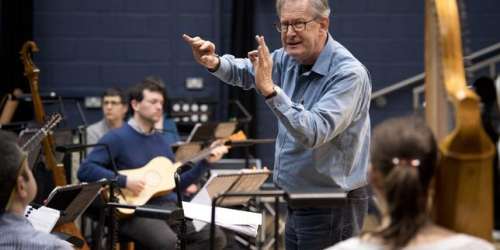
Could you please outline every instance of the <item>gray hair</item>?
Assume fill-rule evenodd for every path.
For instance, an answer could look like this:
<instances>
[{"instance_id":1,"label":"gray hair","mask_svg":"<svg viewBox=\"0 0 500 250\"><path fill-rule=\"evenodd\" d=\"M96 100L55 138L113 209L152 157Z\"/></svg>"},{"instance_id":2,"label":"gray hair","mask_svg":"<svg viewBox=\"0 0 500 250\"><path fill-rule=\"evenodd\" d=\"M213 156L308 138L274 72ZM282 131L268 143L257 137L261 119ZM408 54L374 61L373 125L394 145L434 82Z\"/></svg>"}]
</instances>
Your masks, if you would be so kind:
<instances>
[{"instance_id":1,"label":"gray hair","mask_svg":"<svg viewBox=\"0 0 500 250\"><path fill-rule=\"evenodd\" d=\"M330 9L328 0L308 0L314 12L316 18L317 17L329 17L331 11ZM294 0L276 0L276 9L278 16L281 16L281 9L285 1L296 1Z\"/></svg>"}]
</instances>

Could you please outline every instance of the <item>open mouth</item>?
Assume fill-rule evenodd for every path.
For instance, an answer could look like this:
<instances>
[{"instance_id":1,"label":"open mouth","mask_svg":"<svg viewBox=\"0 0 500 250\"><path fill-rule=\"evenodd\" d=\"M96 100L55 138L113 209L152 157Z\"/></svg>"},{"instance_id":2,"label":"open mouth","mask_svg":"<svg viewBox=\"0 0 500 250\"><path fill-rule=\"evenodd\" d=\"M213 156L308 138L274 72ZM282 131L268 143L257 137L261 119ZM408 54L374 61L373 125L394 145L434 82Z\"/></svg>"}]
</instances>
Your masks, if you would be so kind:
<instances>
[{"instance_id":1,"label":"open mouth","mask_svg":"<svg viewBox=\"0 0 500 250\"><path fill-rule=\"evenodd\" d=\"M290 46L296 46L300 44L302 42L288 42L287 45Z\"/></svg>"}]
</instances>

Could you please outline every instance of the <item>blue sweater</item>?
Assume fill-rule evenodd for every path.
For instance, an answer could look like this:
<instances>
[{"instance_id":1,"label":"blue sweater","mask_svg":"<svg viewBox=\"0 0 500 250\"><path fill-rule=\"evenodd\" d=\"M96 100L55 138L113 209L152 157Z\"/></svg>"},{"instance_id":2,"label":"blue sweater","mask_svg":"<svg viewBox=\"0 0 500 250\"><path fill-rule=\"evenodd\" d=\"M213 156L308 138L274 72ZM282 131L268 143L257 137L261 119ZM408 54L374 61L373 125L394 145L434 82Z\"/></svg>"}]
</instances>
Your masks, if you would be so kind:
<instances>
[{"instance_id":1,"label":"blue sweater","mask_svg":"<svg viewBox=\"0 0 500 250\"><path fill-rule=\"evenodd\" d=\"M100 139L98 143L107 144L115 161L118 170L139 168L144 166L155 157L160 156L166 157L173 161L174 155L171 149L171 142L166 137L159 133L148 135L141 134L135 130L126 122L121 128L115 129L110 131ZM116 176L112 169L111 161L104 147L96 147L87 157L82 163L78 171L78 177L80 181L89 182L94 182L103 178L112 179ZM206 171L208 163L205 160L191 169L181 174L181 190L183 190L188 186L194 182ZM123 175L118 175L118 186L125 187L127 177ZM162 200L168 200L175 201L177 196L173 192L160 198Z\"/></svg>"}]
</instances>

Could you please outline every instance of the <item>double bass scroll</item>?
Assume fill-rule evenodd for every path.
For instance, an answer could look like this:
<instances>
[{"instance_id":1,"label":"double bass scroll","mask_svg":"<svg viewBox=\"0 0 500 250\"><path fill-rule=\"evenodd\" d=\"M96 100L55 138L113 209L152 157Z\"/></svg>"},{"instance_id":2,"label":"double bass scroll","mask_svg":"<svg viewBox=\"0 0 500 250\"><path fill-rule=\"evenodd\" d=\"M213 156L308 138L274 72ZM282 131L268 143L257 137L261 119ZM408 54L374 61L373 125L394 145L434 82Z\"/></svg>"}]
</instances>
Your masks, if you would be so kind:
<instances>
[{"instance_id":1,"label":"double bass scroll","mask_svg":"<svg viewBox=\"0 0 500 250\"><path fill-rule=\"evenodd\" d=\"M39 92L39 73L40 71L33 62L31 56L33 52L38 52L39 50L36 44L32 41L28 41L23 46L20 53L21 55L21 60L24 66L24 75L28 78L31 91L34 108L35 119L38 124L43 124L46 115L43 106ZM51 171L53 176L53 182L55 186L62 186L67 184L64 166L58 164L53 150L54 148L54 138L49 134L42 142L44 155L47 166Z\"/></svg>"},{"instance_id":2,"label":"double bass scroll","mask_svg":"<svg viewBox=\"0 0 500 250\"><path fill-rule=\"evenodd\" d=\"M27 41L23 46L20 52L21 56L21 60L24 66L24 74L29 81L32 97L34 107L35 121L40 124L43 124L46 116L40 95L39 86L39 70L32 60L32 53L40 51L37 46L33 41ZM53 137L49 133L42 141L43 151L45 162L48 168L52 173L54 186L65 186L67 183L64 165L57 163L54 151L55 146ZM76 226L74 222L70 222L56 227L54 231L62 232L68 234L84 239L80 231ZM80 249L85 250L90 249L84 240L84 246Z\"/></svg>"}]
</instances>

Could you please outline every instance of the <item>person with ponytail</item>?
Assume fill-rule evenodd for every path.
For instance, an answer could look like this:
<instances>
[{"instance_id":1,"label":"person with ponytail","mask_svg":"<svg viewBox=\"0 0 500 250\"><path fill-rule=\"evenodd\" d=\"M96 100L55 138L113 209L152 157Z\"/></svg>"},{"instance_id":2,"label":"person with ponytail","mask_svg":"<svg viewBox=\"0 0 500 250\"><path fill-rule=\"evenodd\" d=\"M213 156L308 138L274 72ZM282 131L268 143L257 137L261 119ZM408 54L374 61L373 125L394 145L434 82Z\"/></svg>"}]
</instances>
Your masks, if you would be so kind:
<instances>
[{"instance_id":1,"label":"person with ponytail","mask_svg":"<svg viewBox=\"0 0 500 250\"><path fill-rule=\"evenodd\" d=\"M370 172L369 176L382 216L382 221L379 228L370 232L364 232L359 236L342 242L328 249L331 250L346 250L350 249L363 250L393 250L397 249L418 250L430 249L437 250L460 249L490 250L494 249L493 245L481 239L466 235L453 232L434 224L430 218L427 204L428 198L429 185L436 167L438 155L437 145L431 130L422 119L412 116L400 118L395 118L384 121L374 129L372 140Z\"/></svg>"}]
</instances>

